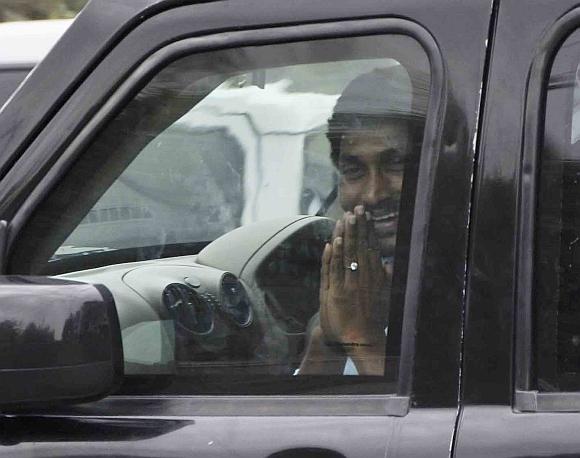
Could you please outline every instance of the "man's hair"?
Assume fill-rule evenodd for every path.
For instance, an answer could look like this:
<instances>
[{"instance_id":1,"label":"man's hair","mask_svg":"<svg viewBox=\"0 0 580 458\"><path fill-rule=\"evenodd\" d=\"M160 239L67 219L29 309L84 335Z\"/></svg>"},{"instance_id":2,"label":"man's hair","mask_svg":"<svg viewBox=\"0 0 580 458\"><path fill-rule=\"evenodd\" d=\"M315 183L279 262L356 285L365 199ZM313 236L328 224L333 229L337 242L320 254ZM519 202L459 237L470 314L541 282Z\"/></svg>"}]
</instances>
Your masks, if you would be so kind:
<instances>
[{"instance_id":1,"label":"man's hair","mask_svg":"<svg viewBox=\"0 0 580 458\"><path fill-rule=\"evenodd\" d=\"M371 130L379 127L390 120L407 122L410 128L411 135L418 134L421 138L425 115L424 107L413 106L413 100L417 96L416 92L420 90L405 69L401 65L384 69L376 69L358 76L349 83L337 101L331 117L328 121L327 137L330 143L331 150L330 155L333 164L337 166L343 137L349 132L359 130Z\"/></svg>"}]
</instances>

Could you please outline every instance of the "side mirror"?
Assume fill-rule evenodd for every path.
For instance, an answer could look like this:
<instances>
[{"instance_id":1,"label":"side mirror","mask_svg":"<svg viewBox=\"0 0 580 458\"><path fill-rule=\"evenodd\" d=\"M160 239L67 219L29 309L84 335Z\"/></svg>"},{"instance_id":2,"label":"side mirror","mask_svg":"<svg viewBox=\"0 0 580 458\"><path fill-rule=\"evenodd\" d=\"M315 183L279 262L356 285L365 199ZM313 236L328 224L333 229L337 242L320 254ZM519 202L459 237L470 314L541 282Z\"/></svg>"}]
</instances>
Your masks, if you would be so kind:
<instances>
[{"instance_id":1,"label":"side mirror","mask_svg":"<svg viewBox=\"0 0 580 458\"><path fill-rule=\"evenodd\" d=\"M120 326L113 298L109 291L103 286L45 277L2 276L0 280L0 377L2 388L0 392L0 409L4 411L87 401L103 397L120 384L123 374L123 356Z\"/></svg>"}]
</instances>

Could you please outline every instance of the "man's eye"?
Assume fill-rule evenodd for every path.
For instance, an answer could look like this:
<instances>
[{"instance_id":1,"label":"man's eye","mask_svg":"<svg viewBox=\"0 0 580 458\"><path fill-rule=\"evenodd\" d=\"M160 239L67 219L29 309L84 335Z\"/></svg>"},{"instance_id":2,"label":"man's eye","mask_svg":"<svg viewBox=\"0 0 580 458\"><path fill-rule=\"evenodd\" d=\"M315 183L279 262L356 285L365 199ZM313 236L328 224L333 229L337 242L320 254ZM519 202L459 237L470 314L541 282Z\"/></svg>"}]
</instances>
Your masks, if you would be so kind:
<instances>
[{"instance_id":1,"label":"man's eye","mask_svg":"<svg viewBox=\"0 0 580 458\"><path fill-rule=\"evenodd\" d=\"M405 160L404 156L403 156L393 155L395 156L390 157L388 161L384 164L384 168L388 171L396 171L396 172L404 170Z\"/></svg>"},{"instance_id":2,"label":"man's eye","mask_svg":"<svg viewBox=\"0 0 580 458\"><path fill-rule=\"evenodd\" d=\"M347 178L353 179L361 177L364 175L364 171L363 167L355 166L345 166L341 168L341 174Z\"/></svg>"}]
</instances>

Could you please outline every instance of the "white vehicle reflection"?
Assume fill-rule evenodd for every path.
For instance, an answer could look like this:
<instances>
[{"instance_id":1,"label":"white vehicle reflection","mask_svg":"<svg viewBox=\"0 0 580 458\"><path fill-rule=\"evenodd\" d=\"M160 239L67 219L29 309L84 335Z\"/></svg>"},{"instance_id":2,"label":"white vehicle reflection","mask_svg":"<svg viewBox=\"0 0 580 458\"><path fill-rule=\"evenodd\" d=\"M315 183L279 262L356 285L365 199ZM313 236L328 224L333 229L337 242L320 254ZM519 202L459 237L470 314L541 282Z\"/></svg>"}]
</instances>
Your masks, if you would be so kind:
<instances>
[{"instance_id":1,"label":"white vehicle reflection","mask_svg":"<svg viewBox=\"0 0 580 458\"><path fill-rule=\"evenodd\" d=\"M283 80L262 88L255 86L231 87L229 79L180 119L151 141L103 196L64 243L68 246L100 246L117 249L139 246L146 247L193 241L210 241L239 226L271 218L315 212L334 187L335 179L324 134L327 120L338 96L323 94L287 92L290 81Z\"/></svg>"}]
</instances>

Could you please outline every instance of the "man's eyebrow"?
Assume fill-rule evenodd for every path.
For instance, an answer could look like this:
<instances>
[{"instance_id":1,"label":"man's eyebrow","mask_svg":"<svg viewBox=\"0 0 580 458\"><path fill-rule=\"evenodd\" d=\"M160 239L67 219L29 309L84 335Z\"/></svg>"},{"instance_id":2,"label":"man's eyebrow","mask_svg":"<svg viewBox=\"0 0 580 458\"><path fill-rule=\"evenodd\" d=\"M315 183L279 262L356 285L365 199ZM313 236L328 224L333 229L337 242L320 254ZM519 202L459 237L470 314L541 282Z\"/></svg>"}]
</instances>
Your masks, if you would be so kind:
<instances>
[{"instance_id":1,"label":"man's eyebrow","mask_svg":"<svg viewBox=\"0 0 580 458\"><path fill-rule=\"evenodd\" d=\"M403 155L406 153L400 148L394 147L390 147L388 148L383 150L379 152L380 155L397 154Z\"/></svg>"},{"instance_id":2,"label":"man's eyebrow","mask_svg":"<svg viewBox=\"0 0 580 458\"><path fill-rule=\"evenodd\" d=\"M360 158L356 155L351 154L347 153L342 153L339 158L338 164L349 163L359 163L361 162Z\"/></svg>"},{"instance_id":3,"label":"man's eyebrow","mask_svg":"<svg viewBox=\"0 0 580 458\"><path fill-rule=\"evenodd\" d=\"M394 157L400 159L406 156L406 151L403 150L399 148L398 148L391 147L384 150L379 153L381 162L388 162Z\"/></svg>"}]
</instances>

